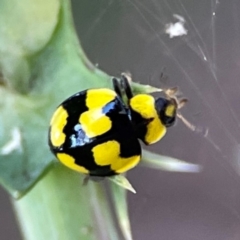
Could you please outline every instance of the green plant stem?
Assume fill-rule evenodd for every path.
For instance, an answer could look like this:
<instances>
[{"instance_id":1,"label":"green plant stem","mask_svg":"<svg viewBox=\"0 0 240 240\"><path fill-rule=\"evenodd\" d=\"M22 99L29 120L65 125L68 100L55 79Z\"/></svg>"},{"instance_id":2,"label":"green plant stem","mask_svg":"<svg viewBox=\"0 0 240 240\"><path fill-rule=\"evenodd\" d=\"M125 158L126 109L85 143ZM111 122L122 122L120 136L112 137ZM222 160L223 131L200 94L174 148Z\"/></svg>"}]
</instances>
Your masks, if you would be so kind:
<instances>
[{"instance_id":1,"label":"green plant stem","mask_svg":"<svg viewBox=\"0 0 240 240\"><path fill-rule=\"evenodd\" d=\"M92 218L91 220L92 210L88 198L88 190L87 186L82 186L80 179L80 175L61 166L57 166L48 173L46 177L39 182L26 196L19 200L14 200L13 204L15 208L23 235L25 240L89 240L96 239L94 236L94 231L92 227Z\"/></svg>"},{"instance_id":2,"label":"green plant stem","mask_svg":"<svg viewBox=\"0 0 240 240\"><path fill-rule=\"evenodd\" d=\"M110 185L111 187L111 194L113 198L113 202L117 218L118 223L123 235L124 239L127 240L133 240L132 236L129 216L128 212L127 197L127 192L125 188L120 187L113 182L112 181Z\"/></svg>"},{"instance_id":3,"label":"green plant stem","mask_svg":"<svg viewBox=\"0 0 240 240\"><path fill-rule=\"evenodd\" d=\"M91 205L94 212L94 216L97 226L99 239L106 240L119 240L119 237L117 233L115 224L114 223L109 204L106 197L106 192L102 185L100 183L90 182L89 181L89 186L91 193L90 202L91 200Z\"/></svg>"}]
</instances>

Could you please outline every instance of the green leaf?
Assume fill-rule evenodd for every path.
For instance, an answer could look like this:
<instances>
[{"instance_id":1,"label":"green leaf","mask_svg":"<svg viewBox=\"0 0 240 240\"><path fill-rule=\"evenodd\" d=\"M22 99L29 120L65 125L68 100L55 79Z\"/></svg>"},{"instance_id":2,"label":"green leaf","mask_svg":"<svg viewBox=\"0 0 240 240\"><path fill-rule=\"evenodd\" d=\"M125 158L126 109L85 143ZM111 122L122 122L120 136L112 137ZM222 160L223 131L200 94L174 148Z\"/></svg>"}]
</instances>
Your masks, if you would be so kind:
<instances>
[{"instance_id":1,"label":"green leaf","mask_svg":"<svg viewBox=\"0 0 240 240\"><path fill-rule=\"evenodd\" d=\"M143 150L142 156L142 160L141 162L144 166L152 168L166 171L177 172L183 172L196 173L201 171L202 169L202 167L196 164L189 163L182 160L181 160L174 158L153 153L145 150Z\"/></svg>"},{"instance_id":2,"label":"green leaf","mask_svg":"<svg viewBox=\"0 0 240 240\"><path fill-rule=\"evenodd\" d=\"M0 181L10 192L16 196L21 196L31 188L51 166L56 160L50 152L47 142L48 129L51 116L57 106L66 98L73 94L86 88L106 86L110 87L110 77L99 70L88 61L80 46L73 26L69 2L65 0L59 1L54 0L46 1L12 1L5 0L0 2L0 15L1 21L0 28L1 36L0 41L1 45L0 50L1 72L3 73L4 83L0 87ZM19 142L17 146L11 149L7 153L3 151L14 139L12 135L14 131L19 133ZM17 8L16 18L11 14L11 20L8 24L9 15L13 6ZM7 31L1 22L6 22L9 29ZM9 61L3 58L9 53ZM35 13L35 9L39 9L39 13ZM43 25L37 21L43 21ZM23 21L20 19L23 15Z\"/></svg>"},{"instance_id":3,"label":"green leaf","mask_svg":"<svg viewBox=\"0 0 240 240\"><path fill-rule=\"evenodd\" d=\"M31 75L30 64L28 60L29 56L38 52L46 45L51 38L59 20L60 2L59 0L50 0L52 1L44 0L40 1L24 0L19 1L17 0L1 0L0 5L0 60L0 65L6 81L10 87L14 88L22 92L26 92Z\"/></svg>"},{"instance_id":4,"label":"green leaf","mask_svg":"<svg viewBox=\"0 0 240 240\"><path fill-rule=\"evenodd\" d=\"M163 89L154 87L150 85L144 85L139 83L133 82L132 81L131 86L133 89L134 94L146 93L150 93L163 92Z\"/></svg>"},{"instance_id":5,"label":"green leaf","mask_svg":"<svg viewBox=\"0 0 240 240\"><path fill-rule=\"evenodd\" d=\"M108 179L117 185L124 189L131 191L132 193L136 193L135 189L133 187L126 177L123 175L115 175L117 176L109 177Z\"/></svg>"}]
</instances>

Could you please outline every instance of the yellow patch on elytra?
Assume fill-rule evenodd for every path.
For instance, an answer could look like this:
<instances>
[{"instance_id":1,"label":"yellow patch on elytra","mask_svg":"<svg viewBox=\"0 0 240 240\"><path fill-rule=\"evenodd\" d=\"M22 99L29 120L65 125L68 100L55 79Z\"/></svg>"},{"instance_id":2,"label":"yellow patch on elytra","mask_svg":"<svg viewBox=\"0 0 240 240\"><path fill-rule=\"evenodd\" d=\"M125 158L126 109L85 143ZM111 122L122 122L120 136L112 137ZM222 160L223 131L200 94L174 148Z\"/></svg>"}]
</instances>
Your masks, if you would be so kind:
<instances>
[{"instance_id":1,"label":"yellow patch on elytra","mask_svg":"<svg viewBox=\"0 0 240 240\"><path fill-rule=\"evenodd\" d=\"M57 147L61 146L64 143L66 135L63 133L63 130L67 122L68 112L61 106L57 108L57 109L53 115L50 123L51 127L50 132L50 139L53 146Z\"/></svg>"},{"instance_id":2,"label":"yellow patch on elytra","mask_svg":"<svg viewBox=\"0 0 240 240\"><path fill-rule=\"evenodd\" d=\"M145 119L153 119L147 126L147 132L144 140L145 140L146 143L150 144L154 143L158 141L164 136L166 132L166 128L162 123L159 118L159 117L155 108L155 100L151 95L143 94L139 94L135 96L130 100L130 105L133 110L138 113Z\"/></svg>"},{"instance_id":3,"label":"yellow patch on elytra","mask_svg":"<svg viewBox=\"0 0 240 240\"><path fill-rule=\"evenodd\" d=\"M58 152L57 157L61 163L68 167L69 168L79 172L87 174L88 173L90 172L85 168L76 164L75 165L75 161L74 158L67 154L63 153L59 153Z\"/></svg>"},{"instance_id":4,"label":"yellow patch on elytra","mask_svg":"<svg viewBox=\"0 0 240 240\"><path fill-rule=\"evenodd\" d=\"M100 144L99 144L92 149L94 159L97 165L102 166L110 165L112 170L113 170L117 173L121 173L125 172L134 167L139 163L140 159L140 155L136 155L128 158L124 158L120 156L120 145L117 141L113 140L112 141L108 141L104 143Z\"/></svg>"},{"instance_id":5,"label":"yellow patch on elytra","mask_svg":"<svg viewBox=\"0 0 240 240\"><path fill-rule=\"evenodd\" d=\"M111 169L115 171L117 173L123 173L129 170L130 169L134 168L139 162L140 160L140 155L136 155L128 158L117 158L119 159L111 164Z\"/></svg>"},{"instance_id":6,"label":"yellow patch on elytra","mask_svg":"<svg viewBox=\"0 0 240 240\"><path fill-rule=\"evenodd\" d=\"M90 109L96 108L100 108L104 106L108 103L115 99L116 97L116 93L113 91L109 89L101 88L103 89L92 89L87 91L86 102L86 106Z\"/></svg>"},{"instance_id":7,"label":"yellow patch on elytra","mask_svg":"<svg viewBox=\"0 0 240 240\"><path fill-rule=\"evenodd\" d=\"M91 109L87 111L83 113L82 113L79 119L79 123L83 126L82 127L86 134L89 138L98 136L103 134L110 130L112 126L112 123L109 117L105 116L102 112L101 109Z\"/></svg>"},{"instance_id":8,"label":"yellow patch on elytra","mask_svg":"<svg viewBox=\"0 0 240 240\"><path fill-rule=\"evenodd\" d=\"M170 106L169 104L166 108L165 113L168 117L173 117L176 110L176 107L172 104Z\"/></svg>"}]
</instances>

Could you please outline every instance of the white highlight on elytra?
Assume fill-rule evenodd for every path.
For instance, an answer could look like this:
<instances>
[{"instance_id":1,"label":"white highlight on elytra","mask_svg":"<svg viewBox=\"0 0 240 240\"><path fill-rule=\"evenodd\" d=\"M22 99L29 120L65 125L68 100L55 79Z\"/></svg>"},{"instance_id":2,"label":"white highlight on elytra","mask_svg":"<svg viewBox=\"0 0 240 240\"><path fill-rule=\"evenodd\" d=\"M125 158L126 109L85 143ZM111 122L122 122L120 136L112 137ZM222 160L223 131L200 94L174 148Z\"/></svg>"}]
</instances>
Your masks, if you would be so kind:
<instances>
[{"instance_id":1,"label":"white highlight on elytra","mask_svg":"<svg viewBox=\"0 0 240 240\"><path fill-rule=\"evenodd\" d=\"M21 139L21 133L19 129L19 128L16 127L11 130L11 138L0 150L0 154L3 155L7 155L11 153L15 150L22 152Z\"/></svg>"},{"instance_id":2,"label":"white highlight on elytra","mask_svg":"<svg viewBox=\"0 0 240 240\"><path fill-rule=\"evenodd\" d=\"M169 23L165 25L165 33L169 35L170 38L186 35L187 35L187 31L188 32L184 25L185 23L185 19L181 16L177 14L173 14L173 17L178 20L177 22L173 23Z\"/></svg>"}]
</instances>

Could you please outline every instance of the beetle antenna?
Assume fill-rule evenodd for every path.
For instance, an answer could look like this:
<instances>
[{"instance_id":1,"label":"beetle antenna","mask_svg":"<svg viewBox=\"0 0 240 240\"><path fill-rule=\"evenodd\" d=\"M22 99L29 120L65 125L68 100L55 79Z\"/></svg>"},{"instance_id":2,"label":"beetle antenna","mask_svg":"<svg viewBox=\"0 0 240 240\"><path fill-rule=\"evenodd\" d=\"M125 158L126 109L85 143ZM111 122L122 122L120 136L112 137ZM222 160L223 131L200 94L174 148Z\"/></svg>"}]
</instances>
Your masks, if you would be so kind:
<instances>
[{"instance_id":1,"label":"beetle antenna","mask_svg":"<svg viewBox=\"0 0 240 240\"><path fill-rule=\"evenodd\" d=\"M190 130L195 131L196 131L197 127L196 129L196 126L195 126L189 122L186 118L184 118L182 114L178 113L177 112L177 116Z\"/></svg>"},{"instance_id":2,"label":"beetle antenna","mask_svg":"<svg viewBox=\"0 0 240 240\"><path fill-rule=\"evenodd\" d=\"M207 137L208 133L208 128L205 129L200 127L197 127L191 123L185 118L184 118L182 114L178 113L177 112L177 116L185 125L186 126L191 130L195 132L203 134L204 137Z\"/></svg>"}]
</instances>

